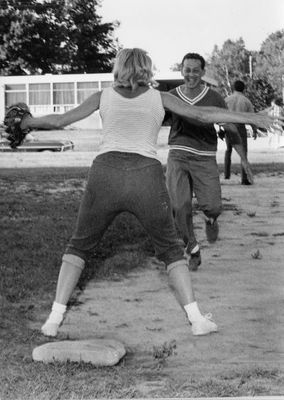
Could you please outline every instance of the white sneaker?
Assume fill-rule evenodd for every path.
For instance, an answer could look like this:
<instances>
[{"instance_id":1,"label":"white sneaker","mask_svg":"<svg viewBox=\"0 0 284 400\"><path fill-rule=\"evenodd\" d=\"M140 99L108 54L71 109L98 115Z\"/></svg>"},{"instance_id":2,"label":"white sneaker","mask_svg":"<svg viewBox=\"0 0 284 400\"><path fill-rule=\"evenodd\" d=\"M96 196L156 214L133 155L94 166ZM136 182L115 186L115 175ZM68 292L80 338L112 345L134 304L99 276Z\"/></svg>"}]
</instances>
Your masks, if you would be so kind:
<instances>
[{"instance_id":1,"label":"white sneaker","mask_svg":"<svg viewBox=\"0 0 284 400\"><path fill-rule=\"evenodd\" d=\"M197 336L205 335L209 334L213 332L217 332L218 330L218 328L216 324L212 321L211 322L212 314L208 314L204 316L203 315L201 319L192 323L192 331L193 335L199 335Z\"/></svg>"},{"instance_id":2,"label":"white sneaker","mask_svg":"<svg viewBox=\"0 0 284 400\"><path fill-rule=\"evenodd\" d=\"M62 324L65 316L65 314L54 311L51 311L51 312L48 318L44 324L41 328L41 332L46 336L52 337L56 337L59 328Z\"/></svg>"},{"instance_id":3,"label":"white sneaker","mask_svg":"<svg viewBox=\"0 0 284 400\"><path fill-rule=\"evenodd\" d=\"M53 323L46 321L44 325L41 327L41 331L43 335L50 337L56 337L57 335L60 324L54 323Z\"/></svg>"}]
</instances>

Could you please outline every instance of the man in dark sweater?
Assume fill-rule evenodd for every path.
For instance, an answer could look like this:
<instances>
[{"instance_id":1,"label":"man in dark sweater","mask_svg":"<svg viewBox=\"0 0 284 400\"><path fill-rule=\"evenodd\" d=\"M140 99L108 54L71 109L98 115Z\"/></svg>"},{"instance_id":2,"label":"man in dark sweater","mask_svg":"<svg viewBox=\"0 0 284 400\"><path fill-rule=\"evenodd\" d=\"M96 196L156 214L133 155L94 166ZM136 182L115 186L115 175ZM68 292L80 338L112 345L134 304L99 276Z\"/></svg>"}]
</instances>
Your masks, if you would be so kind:
<instances>
[{"instance_id":1,"label":"man in dark sweater","mask_svg":"<svg viewBox=\"0 0 284 400\"><path fill-rule=\"evenodd\" d=\"M225 101L229 110L237 112L254 112L254 108L250 100L244 95L245 85L243 81L238 80L234 82L234 89L233 93L229 96L225 98ZM225 153L224 166L224 175L225 179L230 179L231 165L232 144L229 138L226 138L226 142L227 148ZM247 158L248 147L247 138L247 132L245 124L236 124L241 141L242 146L244 152ZM241 172L241 184L245 185L249 185L252 183L249 178L243 166L242 165ZM252 127L254 140L256 139L257 133L257 129L254 127Z\"/></svg>"},{"instance_id":2,"label":"man in dark sweater","mask_svg":"<svg viewBox=\"0 0 284 400\"><path fill-rule=\"evenodd\" d=\"M171 126L169 138L169 153L167 163L167 171L166 175L168 188L172 204L177 230L186 245L186 254L189 260L189 268L196 271L201 263L200 249L194 233L192 215L192 204L193 192L196 196L200 209L204 212L207 240L211 243L217 241L219 229L217 219L221 212L222 207L221 198L221 190L218 167L216 162L217 140L217 134L213 124L206 124L184 119L172 113L168 121ZM185 83L169 92L191 105L198 106L213 106L227 108L225 101L220 94L203 84L202 78L205 73L205 59L197 53L188 53L183 58L181 72ZM229 123L226 127L226 135L230 135L231 142L238 145L241 141L234 125Z\"/></svg>"}]
</instances>

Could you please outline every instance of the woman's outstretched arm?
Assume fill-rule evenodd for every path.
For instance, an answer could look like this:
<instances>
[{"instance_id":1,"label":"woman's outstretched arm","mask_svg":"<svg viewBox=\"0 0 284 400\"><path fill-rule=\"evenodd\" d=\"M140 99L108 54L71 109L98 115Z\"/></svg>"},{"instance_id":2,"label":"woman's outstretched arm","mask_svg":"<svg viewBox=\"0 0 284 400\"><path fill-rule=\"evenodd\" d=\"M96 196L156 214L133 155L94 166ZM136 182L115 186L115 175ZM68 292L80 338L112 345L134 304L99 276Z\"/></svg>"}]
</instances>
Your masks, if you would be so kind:
<instances>
[{"instance_id":1,"label":"woman's outstretched arm","mask_svg":"<svg viewBox=\"0 0 284 400\"><path fill-rule=\"evenodd\" d=\"M102 91L93 94L86 99L82 104L75 108L63 114L51 114L44 116L36 118L31 117L27 117L22 121L21 126L22 129L28 129L26 128L35 129L41 129L45 130L58 129L83 119L89 116L95 111L99 109L100 99Z\"/></svg>"},{"instance_id":2,"label":"woman's outstretched arm","mask_svg":"<svg viewBox=\"0 0 284 400\"><path fill-rule=\"evenodd\" d=\"M162 102L165 109L186 118L194 119L204 123L242 123L255 125L262 128L267 129L273 124L275 118L262 113L232 112L226 109L217 107L190 106L172 94L165 92L161 92ZM281 118L281 124L283 125L284 118Z\"/></svg>"}]
</instances>

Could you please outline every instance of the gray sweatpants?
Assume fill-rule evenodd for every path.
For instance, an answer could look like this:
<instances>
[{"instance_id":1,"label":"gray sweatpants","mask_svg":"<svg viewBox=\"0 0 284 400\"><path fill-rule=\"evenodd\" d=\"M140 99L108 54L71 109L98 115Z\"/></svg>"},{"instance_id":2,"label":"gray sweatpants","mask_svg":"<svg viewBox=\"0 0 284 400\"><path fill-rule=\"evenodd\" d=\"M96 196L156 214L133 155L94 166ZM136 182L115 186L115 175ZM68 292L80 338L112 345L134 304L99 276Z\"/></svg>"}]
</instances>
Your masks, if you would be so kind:
<instances>
[{"instance_id":1,"label":"gray sweatpants","mask_svg":"<svg viewBox=\"0 0 284 400\"><path fill-rule=\"evenodd\" d=\"M207 217L215 219L220 215L222 209L221 196L221 188L217 163L215 156L201 156L186 151L173 149L169 151L167 166L166 180L173 210L176 227L179 235L184 241L190 251L197 243L193 227L193 214L192 203L193 193L195 194L200 208Z\"/></svg>"}]
</instances>

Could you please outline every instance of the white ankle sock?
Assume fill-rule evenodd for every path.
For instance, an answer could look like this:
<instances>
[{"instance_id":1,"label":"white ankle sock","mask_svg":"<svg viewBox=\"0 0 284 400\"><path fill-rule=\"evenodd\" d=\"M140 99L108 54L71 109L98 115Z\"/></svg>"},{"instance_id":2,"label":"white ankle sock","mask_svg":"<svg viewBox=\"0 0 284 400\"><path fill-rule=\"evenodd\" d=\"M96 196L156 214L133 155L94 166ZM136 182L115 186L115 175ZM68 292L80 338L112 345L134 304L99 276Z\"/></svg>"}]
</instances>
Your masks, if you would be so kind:
<instances>
[{"instance_id":1,"label":"white ankle sock","mask_svg":"<svg viewBox=\"0 0 284 400\"><path fill-rule=\"evenodd\" d=\"M194 322L199 321L202 317L202 315L199 309L197 302L195 301L184 306L184 308L187 314L189 321L193 323Z\"/></svg>"},{"instance_id":2,"label":"white ankle sock","mask_svg":"<svg viewBox=\"0 0 284 400\"><path fill-rule=\"evenodd\" d=\"M46 322L47 323L51 323L58 324L58 325L62 322L64 314L66 310L66 305L61 304L56 302L54 302L52 306L52 310Z\"/></svg>"},{"instance_id":3,"label":"white ankle sock","mask_svg":"<svg viewBox=\"0 0 284 400\"><path fill-rule=\"evenodd\" d=\"M61 304L56 302L53 303L53 304L51 313L50 313L48 318L44 324L41 328L42 333L47 336L50 336L55 337L57 334L58 329L63 320L65 311L66 311L66 305Z\"/></svg>"},{"instance_id":4,"label":"white ankle sock","mask_svg":"<svg viewBox=\"0 0 284 400\"><path fill-rule=\"evenodd\" d=\"M58 303L54 301L52 307L52 311L56 311L60 313L64 313L66 310L67 306L63 304Z\"/></svg>"}]
</instances>

